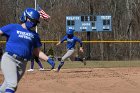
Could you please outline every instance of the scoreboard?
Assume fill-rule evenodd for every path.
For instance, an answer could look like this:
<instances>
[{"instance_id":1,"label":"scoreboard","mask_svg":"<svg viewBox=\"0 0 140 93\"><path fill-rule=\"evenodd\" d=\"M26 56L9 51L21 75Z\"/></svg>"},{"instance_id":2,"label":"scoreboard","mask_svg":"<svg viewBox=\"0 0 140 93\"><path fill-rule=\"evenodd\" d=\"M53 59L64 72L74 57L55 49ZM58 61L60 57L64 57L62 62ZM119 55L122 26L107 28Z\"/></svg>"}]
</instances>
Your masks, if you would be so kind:
<instances>
[{"instance_id":1,"label":"scoreboard","mask_svg":"<svg viewBox=\"0 0 140 93\"><path fill-rule=\"evenodd\" d=\"M112 17L109 15L95 15L97 16L93 15L83 15L81 16L66 16L66 32L68 29L72 29L76 31L77 32L82 32L97 31L112 31Z\"/></svg>"}]
</instances>

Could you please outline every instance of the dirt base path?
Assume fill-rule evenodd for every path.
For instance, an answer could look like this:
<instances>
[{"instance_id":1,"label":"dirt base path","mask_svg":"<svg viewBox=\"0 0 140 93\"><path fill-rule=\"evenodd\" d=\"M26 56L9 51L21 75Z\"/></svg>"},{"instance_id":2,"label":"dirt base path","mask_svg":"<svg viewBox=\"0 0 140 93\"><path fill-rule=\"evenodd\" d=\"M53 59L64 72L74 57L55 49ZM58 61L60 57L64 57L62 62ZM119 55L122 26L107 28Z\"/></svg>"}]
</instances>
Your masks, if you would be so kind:
<instances>
[{"instance_id":1,"label":"dirt base path","mask_svg":"<svg viewBox=\"0 0 140 93\"><path fill-rule=\"evenodd\" d=\"M62 69L61 72L57 73L49 71L37 71L37 70L33 72L26 72L19 85L18 89L16 93L140 93L140 68L80 68L76 69ZM0 80L4 79L3 78L2 74L0 77L1 77Z\"/></svg>"}]
</instances>

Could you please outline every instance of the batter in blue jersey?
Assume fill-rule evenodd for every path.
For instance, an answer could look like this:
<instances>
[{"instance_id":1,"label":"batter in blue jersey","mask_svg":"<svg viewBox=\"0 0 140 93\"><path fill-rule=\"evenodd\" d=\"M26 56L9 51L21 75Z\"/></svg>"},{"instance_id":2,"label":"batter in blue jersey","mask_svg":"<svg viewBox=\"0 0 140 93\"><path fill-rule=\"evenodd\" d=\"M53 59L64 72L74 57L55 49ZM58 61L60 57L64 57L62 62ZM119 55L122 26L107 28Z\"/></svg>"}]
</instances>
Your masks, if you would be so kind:
<instances>
[{"instance_id":1,"label":"batter in blue jersey","mask_svg":"<svg viewBox=\"0 0 140 93\"><path fill-rule=\"evenodd\" d=\"M78 42L80 43L80 51L83 52L82 43L82 42L78 37L74 36L74 30L70 29L66 32L67 35L63 37L61 41L56 44L58 45L64 42L65 41L67 41L67 52L61 59L61 61L57 69L54 70L58 72L59 72L62 66L64 65L65 59L69 58L74 52L75 46L77 41ZM85 61L83 60L84 65L85 63Z\"/></svg>"},{"instance_id":2,"label":"batter in blue jersey","mask_svg":"<svg viewBox=\"0 0 140 93\"><path fill-rule=\"evenodd\" d=\"M4 26L1 28L0 29L0 34L6 36L7 38L5 53L3 55L1 61L1 67L4 77L4 81L1 87L0 88L0 93L15 93L19 81L22 77L26 69L26 66L28 59L29 61L32 55L33 54L42 59L50 63L52 67L52 69L54 68L55 64L52 60L41 51L40 52L40 47L42 46L39 35L34 31L32 30L39 22L40 14L35 9L31 8L27 8L22 14L22 15L20 18L21 24L11 24Z\"/></svg>"}]
</instances>

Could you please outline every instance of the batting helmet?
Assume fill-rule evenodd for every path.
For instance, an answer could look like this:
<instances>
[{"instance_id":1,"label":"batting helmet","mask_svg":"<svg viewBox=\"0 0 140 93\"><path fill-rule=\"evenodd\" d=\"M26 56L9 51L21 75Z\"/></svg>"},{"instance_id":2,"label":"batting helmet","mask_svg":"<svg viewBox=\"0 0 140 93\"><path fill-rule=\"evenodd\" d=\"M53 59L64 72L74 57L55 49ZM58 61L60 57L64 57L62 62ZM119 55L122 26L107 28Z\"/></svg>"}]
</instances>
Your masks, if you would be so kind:
<instances>
[{"instance_id":1,"label":"batting helmet","mask_svg":"<svg viewBox=\"0 0 140 93\"><path fill-rule=\"evenodd\" d=\"M72 29L68 29L68 31L66 31L66 34L72 34L73 35L74 34L74 30Z\"/></svg>"},{"instance_id":2,"label":"batting helmet","mask_svg":"<svg viewBox=\"0 0 140 93\"><path fill-rule=\"evenodd\" d=\"M27 20L28 17L31 21L33 21L39 22L40 15L39 12L32 8L27 8L22 14L20 18L21 23L22 22L26 22Z\"/></svg>"}]
</instances>

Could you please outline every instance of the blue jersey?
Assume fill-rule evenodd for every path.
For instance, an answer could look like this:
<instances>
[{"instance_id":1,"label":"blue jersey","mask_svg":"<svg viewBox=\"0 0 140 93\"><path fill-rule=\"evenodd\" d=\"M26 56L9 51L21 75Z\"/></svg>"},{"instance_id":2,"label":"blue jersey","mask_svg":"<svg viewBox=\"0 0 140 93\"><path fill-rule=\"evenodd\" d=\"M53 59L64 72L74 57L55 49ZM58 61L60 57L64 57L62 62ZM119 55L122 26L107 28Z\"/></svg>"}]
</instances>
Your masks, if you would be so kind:
<instances>
[{"instance_id":1,"label":"blue jersey","mask_svg":"<svg viewBox=\"0 0 140 93\"><path fill-rule=\"evenodd\" d=\"M30 59L32 55L32 52L33 48L37 48L42 46L42 44L41 44L39 35L34 31L32 31L25 29L19 24L11 24L7 25L1 28L0 29L6 37L8 37L6 44L6 48L5 51L8 52L13 53L21 57L28 59Z\"/></svg>"},{"instance_id":2,"label":"blue jersey","mask_svg":"<svg viewBox=\"0 0 140 93\"><path fill-rule=\"evenodd\" d=\"M81 43L80 44L80 47L82 47L82 42L78 37L74 36L72 38L68 38L67 34L66 37L65 35L61 41L62 44L64 41L67 41L67 49L69 50L75 48L76 41L77 42Z\"/></svg>"}]
</instances>

